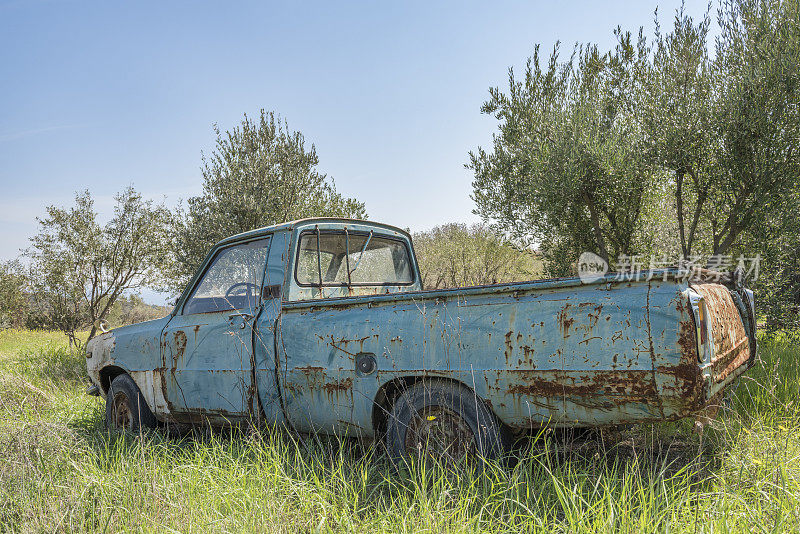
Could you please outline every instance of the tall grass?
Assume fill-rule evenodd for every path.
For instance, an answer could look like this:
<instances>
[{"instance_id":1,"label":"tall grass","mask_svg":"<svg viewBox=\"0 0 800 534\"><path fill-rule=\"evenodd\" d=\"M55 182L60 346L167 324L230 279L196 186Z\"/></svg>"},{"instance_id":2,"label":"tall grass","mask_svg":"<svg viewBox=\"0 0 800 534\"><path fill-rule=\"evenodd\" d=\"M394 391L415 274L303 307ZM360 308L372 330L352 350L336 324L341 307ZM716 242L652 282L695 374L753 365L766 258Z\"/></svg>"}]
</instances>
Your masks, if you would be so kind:
<instances>
[{"instance_id":1,"label":"tall grass","mask_svg":"<svg viewBox=\"0 0 800 534\"><path fill-rule=\"evenodd\" d=\"M35 343L36 334L0 334L0 531L55 531L298 532L333 531L388 532L766 532L800 530L800 442L798 348L782 338L761 340L761 362L747 374L720 420L701 437L691 433L691 423L681 422L573 437L544 431L518 453L517 465L488 464L480 476L427 463L396 470L377 447L357 442L304 438L273 427L172 437L158 432L135 436L111 436L103 430L101 401L84 395L83 355L70 353L63 342ZM17 336L19 350L5 350L8 335Z\"/></svg>"}]
</instances>

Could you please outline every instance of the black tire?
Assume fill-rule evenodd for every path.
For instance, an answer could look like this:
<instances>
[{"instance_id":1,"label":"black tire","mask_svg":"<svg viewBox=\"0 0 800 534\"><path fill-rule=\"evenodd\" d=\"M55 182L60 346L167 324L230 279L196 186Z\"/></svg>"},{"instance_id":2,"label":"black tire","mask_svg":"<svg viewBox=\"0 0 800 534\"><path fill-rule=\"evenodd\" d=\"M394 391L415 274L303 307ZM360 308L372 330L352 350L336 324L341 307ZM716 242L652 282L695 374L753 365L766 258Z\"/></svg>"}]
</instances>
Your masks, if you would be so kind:
<instances>
[{"instance_id":1,"label":"black tire","mask_svg":"<svg viewBox=\"0 0 800 534\"><path fill-rule=\"evenodd\" d=\"M136 384L128 374L122 374L113 379L106 397L105 423L108 429L119 432L131 432L135 433L156 427L157 421Z\"/></svg>"},{"instance_id":2,"label":"black tire","mask_svg":"<svg viewBox=\"0 0 800 534\"><path fill-rule=\"evenodd\" d=\"M393 460L408 459L416 456L457 462L475 456L490 459L501 458L507 451L510 443L508 432L480 398L467 388L459 384L443 381L423 381L414 384L397 397L392 407L387 426L386 442L389 455Z\"/></svg>"}]
</instances>

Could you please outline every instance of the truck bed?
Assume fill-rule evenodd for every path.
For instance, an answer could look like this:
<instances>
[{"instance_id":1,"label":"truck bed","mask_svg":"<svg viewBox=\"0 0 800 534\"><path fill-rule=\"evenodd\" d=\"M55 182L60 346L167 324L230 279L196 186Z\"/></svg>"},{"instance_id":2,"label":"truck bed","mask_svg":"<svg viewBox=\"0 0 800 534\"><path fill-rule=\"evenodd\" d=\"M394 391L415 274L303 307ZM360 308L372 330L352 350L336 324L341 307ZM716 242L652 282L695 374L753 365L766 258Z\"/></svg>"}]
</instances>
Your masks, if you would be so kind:
<instances>
[{"instance_id":1,"label":"truck bed","mask_svg":"<svg viewBox=\"0 0 800 534\"><path fill-rule=\"evenodd\" d=\"M277 354L283 396L291 422L299 430L373 435L392 390L424 377L458 381L473 389L508 427L521 430L548 424L559 426L597 426L677 419L697 413L727 384L752 364L755 348L751 306L742 291L714 282L690 283L677 279L674 271L662 271L649 281L607 276L587 285L574 278L430 291L421 291L284 303ZM698 302L705 304L710 342L699 348ZM356 369L356 362L371 357L377 370L364 375Z\"/></svg>"}]
</instances>

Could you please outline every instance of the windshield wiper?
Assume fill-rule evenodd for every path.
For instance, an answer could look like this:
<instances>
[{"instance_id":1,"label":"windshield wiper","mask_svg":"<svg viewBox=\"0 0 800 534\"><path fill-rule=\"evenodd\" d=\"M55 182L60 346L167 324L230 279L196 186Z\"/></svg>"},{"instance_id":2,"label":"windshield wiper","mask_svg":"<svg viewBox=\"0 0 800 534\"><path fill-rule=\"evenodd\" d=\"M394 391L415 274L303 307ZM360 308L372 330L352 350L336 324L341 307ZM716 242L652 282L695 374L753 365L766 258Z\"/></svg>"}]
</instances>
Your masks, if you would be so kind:
<instances>
[{"instance_id":1,"label":"windshield wiper","mask_svg":"<svg viewBox=\"0 0 800 534\"><path fill-rule=\"evenodd\" d=\"M367 239L359 254L358 260L352 270L350 270L348 274L348 278L351 278L352 274L358 267L363 257L363 253L364 253L373 235L373 231L370 231ZM348 252L349 254L349 249Z\"/></svg>"}]
</instances>

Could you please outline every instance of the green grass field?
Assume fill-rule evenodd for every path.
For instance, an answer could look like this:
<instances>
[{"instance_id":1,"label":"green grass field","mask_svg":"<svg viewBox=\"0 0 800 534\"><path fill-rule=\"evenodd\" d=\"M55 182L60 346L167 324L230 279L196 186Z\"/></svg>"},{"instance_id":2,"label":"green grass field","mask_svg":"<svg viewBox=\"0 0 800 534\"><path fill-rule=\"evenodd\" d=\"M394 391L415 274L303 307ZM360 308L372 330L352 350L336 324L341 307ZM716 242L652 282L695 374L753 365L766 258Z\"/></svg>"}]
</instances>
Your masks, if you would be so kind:
<instances>
[{"instance_id":1,"label":"green grass field","mask_svg":"<svg viewBox=\"0 0 800 534\"><path fill-rule=\"evenodd\" d=\"M760 361L741 382L729 407L702 437L692 434L690 421L595 434L574 439L545 432L526 448L515 467L488 466L480 477L434 467L396 472L377 448L356 443L296 437L284 430L266 429L173 437L158 432L137 436L109 436L102 424L102 400L84 395L86 382L84 356L70 352L62 335L44 332L2 331L0 337L0 532L78 531L259 532L355 531L360 532L779 532L800 530L800 350L783 339L762 339Z\"/></svg>"}]
</instances>

